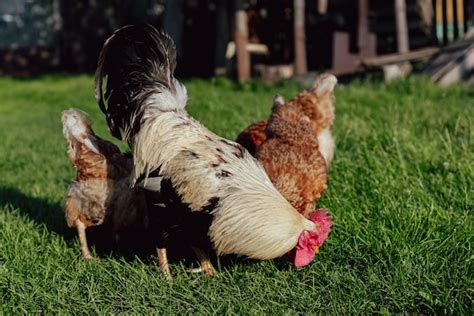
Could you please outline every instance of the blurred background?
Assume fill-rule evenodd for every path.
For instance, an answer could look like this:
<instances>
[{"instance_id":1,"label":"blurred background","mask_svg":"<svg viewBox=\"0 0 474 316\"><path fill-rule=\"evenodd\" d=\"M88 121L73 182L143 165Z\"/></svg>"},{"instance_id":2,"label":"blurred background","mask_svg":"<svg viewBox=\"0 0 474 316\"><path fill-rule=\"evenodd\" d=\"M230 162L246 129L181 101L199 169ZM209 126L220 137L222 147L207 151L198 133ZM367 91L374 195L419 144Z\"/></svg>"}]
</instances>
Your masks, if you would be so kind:
<instances>
[{"instance_id":1,"label":"blurred background","mask_svg":"<svg viewBox=\"0 0 474 316\"><path fill-rule=\"evenodd\" d=\"M386 78L403 76L423 61L423 71L439 81L450 71L457 68L458 79L472 80L473 50L473 36L467 35L474 24L474 0L402 0L380 1L358 0L208 0L74 0L70 1L50 0L0 0L0 74L28 76L54 72L80 73L93 71L96 65L98 53L104 41L116 28L133 23L146 22L165 29L175 40L179 56L177 73L182 77L210 77L216 75L225 75L242 81L256 76L268 82L324 70L340 75L359 73L374 69L382 70ZM449 70L441 69L454 60Z\"/></svg>"}]
</instances>

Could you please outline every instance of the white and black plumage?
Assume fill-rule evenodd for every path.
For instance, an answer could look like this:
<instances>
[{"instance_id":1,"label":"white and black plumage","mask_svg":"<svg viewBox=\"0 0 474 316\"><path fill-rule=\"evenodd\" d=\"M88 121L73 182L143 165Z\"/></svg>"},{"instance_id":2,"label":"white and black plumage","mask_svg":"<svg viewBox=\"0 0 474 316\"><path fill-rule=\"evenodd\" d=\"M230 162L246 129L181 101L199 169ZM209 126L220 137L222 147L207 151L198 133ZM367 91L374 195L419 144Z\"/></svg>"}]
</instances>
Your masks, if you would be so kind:
<instances>
[{"instance_id":1,"label":"white and black plumage","mask_svg":"<svg viewBox=\"0 0 474 316\"><path fill-rule=\"evenodd\" d=\"M157 245L163 270L169 239L177 239L192 246L201 260L204 256L200 249L209 245L219 254L235 254L257 259L269 259L282 256L294 248L301 240L300 236L317 231L317 225L299 214L275 188L262 167L241 145L217 136L191 117L186 111L187 93L185 87L173 77L173 73L176 66L174 44L167 35L148 25L126 26L117 31L106 42L100 55L96 78L96 97L106 116L111 133L118 138L122 135L132 148L134 160L131 182L145 188L151 214L156 215L157 235ZM104 95L102 89L102 80L105 76L108 80Z\"/></svg>"}]
</instances>

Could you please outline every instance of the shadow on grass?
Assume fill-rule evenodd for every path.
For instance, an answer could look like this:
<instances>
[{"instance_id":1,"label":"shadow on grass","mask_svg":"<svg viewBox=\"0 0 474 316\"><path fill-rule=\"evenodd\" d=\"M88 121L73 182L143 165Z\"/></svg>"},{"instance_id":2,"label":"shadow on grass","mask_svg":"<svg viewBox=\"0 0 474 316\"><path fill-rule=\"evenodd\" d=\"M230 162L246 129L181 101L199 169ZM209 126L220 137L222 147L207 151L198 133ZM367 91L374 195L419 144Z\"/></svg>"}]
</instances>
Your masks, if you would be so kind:
<instances>
[{"instance_id":1,"label":"shadow on grass","mask_svg":"<svg viewBox=\"0 0 474 316\"><path fill-rule=\"evenodd\" d=\"M24 216L38 224L43 225L50 231L62 236L66 240L71 240L75 236L74 232L67 227L64 216L62 205L50 202L45 199L29 196L15 188L0 186L0 208L5 208L9 206L18 211L20 215Z\"/></svg>"},{"instance_id":2,"label":"shadow on grass","mask_svg":"<svg viewBox=\"0 0 474 316\"><path fill-rule=\"evenodd\" d=\"M247 266L251 267L260 263L260 260L247 258L234 255L225 255L218 259L214 256L212 259L213 264L218 262L218 265L215 265L215 267L219 266L223 270L230 268L234 266ZM279 258L273 259L273 263L275 264L275 268L279 271L285 271L289 270L292 265L290 261L288 260L287 255Z\"/></svg>"},{"instance_id":3,"label":"shadow on grass","mask_svg":"<svg viewBox=\"0 0 474 316\"><path fill-rule=\"evenodd\" d=\"M22 216L32 221L36 224L44 226L47 230L60 236L65 240L70 247L77 247L78 254L80 250L75 241L77 234L75 228L69 228L66 223L63 206L58 203L53 203L45 199L29 196L15 188L10 187L0 186L0 208L8 212L9 208L15 210ZM87 235L89 246L94 249L99 257L106 256L111 256L125 258L130 258L138 256L145 260L152 253L150 243L146 243L146 235L134 233L126 233L120 246L117 246L112 237L111 227L108 225L102 225L99 227L92 227L87 230Z\"/></svg>"},{"instance_id":4,"label":"shadow on grass","mask_svg":"<svg viewBox=\"0 0 474 316\"><path fill-rule=\"evenodd\" d=\"M0 207L6 211L10 208L17 210L19 214L31 220L38 225L44 225L47 230L60 236L66 241L69 247L77 248L78 255L80 250L75 240L77 234L75 229L67 226L64 214L63 205L57 203L53 203L42 198L33 197L29 196L15 188L0 186ZM116 244L112 237L111 227L107 225L87 229L87 236L90 248L95 250L96 254L100 257L110 256L127 260L133 260L137 257L142 261L148 263L155 260L156 253L152 243L152 229L147 232L132 232L126 233L122 236L120 245ZM170 263L182 263L186 266L197 266L197 261L195 256L190 247L183 247L179 245L170 245L169 254ZM211 259L216 268L218 265L223 269L238 265L253 265L259 261L256 261L232 255L223 256L218 260L215 254L211 254ZM275 261L278 270L287 270L290 264L285 256Z\"/></svg>"}]
</instances>

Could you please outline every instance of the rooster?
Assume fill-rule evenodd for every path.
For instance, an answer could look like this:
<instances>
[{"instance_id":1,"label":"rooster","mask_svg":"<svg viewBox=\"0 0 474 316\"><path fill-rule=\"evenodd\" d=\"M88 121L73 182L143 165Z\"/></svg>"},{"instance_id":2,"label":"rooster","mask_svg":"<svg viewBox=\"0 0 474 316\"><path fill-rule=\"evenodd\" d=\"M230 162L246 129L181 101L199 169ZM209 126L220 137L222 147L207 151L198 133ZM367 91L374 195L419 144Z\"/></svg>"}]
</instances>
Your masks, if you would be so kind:
<instances>
[{"instance_id":1,"label":"rooster","mask_svg":"<svg viewBox=\"0 0 474 316\"><path fill-rule=\"evenodd\" d=\"M309 118L311 128L316 134L319 145L319 149L325 160L328 168L333 158L334 152L334 142L331 131L332 126L335 118L334 103L335 99L334 94L334 89L337 83L336 77L327 73L319 76L314 82L312 88L308 91L304 90L294 98L288 102L288 106L303 113ZM244 130L238 137L236 141L242 145L254 156L257 152L259 147L267 138L265 131L268 124L268 120L262 120L251 125Z\"/></svg>"},{"instance_id":2,"label":"rooster","mask_svg":"<svg viewBox=\"0 0 474 316\"><path fill-rule=\"evenodd\" d=\"M76 227L80 240L82 255L87 260L93 259L87 243L86 229L93 226L101 226L110 222L112 227L113 237L117 242L122 232L133 229L146 229L148 223L145 200L142 190L138 188L130 189L128 180L132 167L132 159L123 156L117 146L96 136L91 127L91 123L85 113L75 109L70 109L62 113L63 134L68 144L68 156L76 171L76 178L69 187L65 203L65 213L68 227Z\"/></svg>"},{"instance_id":3,"label":"rooster","mask_svg":"<svg viewBox=\"0 0 474 316\"><path fill-rule=\"evenodd\" d=\"M167 248L172 241L191 246L201 263L201 269L209 275L214 275L215 271L208 257L208 250L213 249L218 255L233 254L261 260L279 257L295 249L299 257L304 257L307 265L314 254L321 229L318 221L306 218L296 211L273 185L262 167L241 145L223 138L211 132L188 114L185 108L187 100L186 88L173 76L176 65L176 50L171 38L149 25L133 25L120 28L106 41L100 54L96 76L96 96L99 105L106 117L110 131L114 136L125 140L130 146L133 154L134 164L131 176L131 184L144 188L150 215L156 219L156 241L159 265L166 278L171 278L167 257ZM105 76L107 80L104 94L103 80Z\"/></svg>"}]
</instances>

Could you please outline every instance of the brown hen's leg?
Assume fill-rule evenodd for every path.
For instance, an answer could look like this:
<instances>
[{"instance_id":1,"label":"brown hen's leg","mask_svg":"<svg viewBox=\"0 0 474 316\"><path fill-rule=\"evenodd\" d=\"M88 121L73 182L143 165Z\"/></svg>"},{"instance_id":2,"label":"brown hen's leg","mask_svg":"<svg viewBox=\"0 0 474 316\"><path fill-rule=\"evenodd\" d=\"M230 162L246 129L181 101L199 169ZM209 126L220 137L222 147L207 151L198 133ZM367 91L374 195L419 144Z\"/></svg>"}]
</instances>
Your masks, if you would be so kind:
<instances>
[{"instance_id":1,"label":"brown hen's leg","mask_svg":"<svg viewBox=\"0 0 474 316\"><path fill-rule=\"evenodd\" d=\"M167 253L166 248L157 248L158 263L160 268L160 269L165 276L168 281L170 281L172 280L172 276L169 267L169 265L167 257Z\"/></svg>"},{"instance_id":2,"label":"brown hen's leg","mask_svg":"<svg viewBox=\"0 0 474 316\"><path fill-rule=\"evenodd\" d=\"M86 227L84 223L79 219L75 219L77 220L75 222L78 233L80 241L82 255L85 260L90 260L94 259L90 252L89 249L87 242L86 231Z\"/></svg>"},{"instance_id":3,"label":"brown hen's leg","mask_svg":"<svg viewBox=\"0 0 474 316\"><path fill-rule=\"evenodd\" d=\"M202 249L192 246L191 247L197 256L200 262L200 268L191 270L191 272L204 272L210 277L217 275L217 273L210 260L208 256Z\"/></svg>"}]
</instances>

